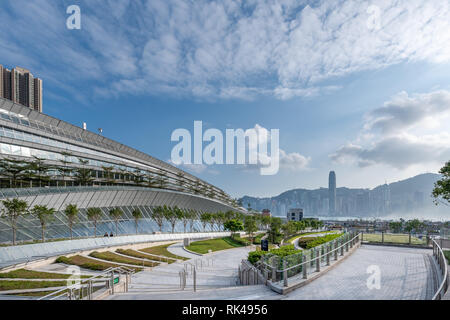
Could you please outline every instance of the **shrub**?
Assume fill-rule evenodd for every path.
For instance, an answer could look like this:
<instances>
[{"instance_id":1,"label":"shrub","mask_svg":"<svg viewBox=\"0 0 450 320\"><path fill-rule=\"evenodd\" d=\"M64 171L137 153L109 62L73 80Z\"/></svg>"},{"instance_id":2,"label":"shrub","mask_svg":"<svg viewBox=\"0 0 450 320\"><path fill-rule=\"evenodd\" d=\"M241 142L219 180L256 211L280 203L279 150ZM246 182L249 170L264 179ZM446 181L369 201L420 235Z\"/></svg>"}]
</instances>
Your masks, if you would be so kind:
<instances>
[{"instance_id":1,"label":"shrub","mask_svg":"<svg viewBox=\"0 0 450 320\"><path fill-rule=\"evenodd\" d=\"M341 234L331 234L321 237L316 237L313 241L309 241L306 245L306 249L310 249L314 247L318 246L327 242L329 242L343 235Z\"/></svg>"},{"instance_id":2,"label":"shrub","mask_svg":"<svg viewBox=\"0 0 450 320\"><path fill-rule=\"evenodd\" d=\"M299 238L298 242L298 246L303 247L301 248L306 248L309 243L317 239L314 237L302 237L300 238Z\"/></svg>"},{"instance_id":3,"label":"shrub","mask_svg":"<svg viewBox=\"0 0 450 320\"><path fill-rule=\"evenodd\" d=\"M261 259L261 257L269 253L266 251L251 251L253 252L249 252L248 257L248 261L253 265Z\"/></svg>"},{"instance_id":4,"label":"shrub","mask_svg":"<svg viewBox=\"0 0 450 320\"><path fill-rule=\"evenodd\" d=\"M273 249L269 251L272 254L279 256L280 258L294 254L300 253L303 250L295 249L294 245L285 245L287 246L283 246L277 249Z\"/></svg>"}]
</instances>

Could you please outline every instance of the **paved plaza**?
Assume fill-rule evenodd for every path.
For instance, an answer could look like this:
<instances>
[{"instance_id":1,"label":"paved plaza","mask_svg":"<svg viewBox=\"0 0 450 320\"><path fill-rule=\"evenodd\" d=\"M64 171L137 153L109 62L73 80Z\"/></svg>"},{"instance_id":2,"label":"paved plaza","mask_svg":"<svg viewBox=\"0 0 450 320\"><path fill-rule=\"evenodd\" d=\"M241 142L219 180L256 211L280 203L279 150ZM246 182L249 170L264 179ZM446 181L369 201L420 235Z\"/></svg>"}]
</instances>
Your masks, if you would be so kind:
<instances>
[{"instance_id":1,"label":"paved plaza","mask_svg":"<svg viewBox=\"0 0 450 320\"><path fill-rule=\"evenodd\" d=\"M286 299L301 300L317 300L321 299L348 300L358 299L367 300L419 300L432 299L435 283L432 270L434 262L430 259L433 250L367 245L363 245L344 261L333 269L309 284L286 295ZM371 266L378 266L380 273L380 288L369 289L367 285L368 278L372 275L366 271Z\"/></svg>"},{"instance_id":2,"label":"paved plaza","mask_svg":"<svg viewBox=\"0 0 450 320\"><path fill-rule=\"evenodd\" d=\"M242 300L274 299L315 300L329 299L338 300L351 300L355 299L372 300L420 300L431 299L437 282L432 271L436 266L431 257L432 251L425 249L364 245L330 271L308 284L286 295L279 295L263 285L245 286L237 286L237 269L241 260L245 258L250 250L249 248L239 248L216 252L202 257L193 255L183 250L181 245L178 243L168 248L171 252L191 258L186 263L197 264L197 292L193 292L193 276L188 271L187 285L184 291L180 290L180 280L179 273L184 267L184 263L175 263L170 265L161 265L149 271L141 272L133 276L133 280L128 293L110 296L109 299L141 300L152 299L178 299L223 300L231 299ZM380 288L369 289L366 282L371 275L367 271L370 266L376 266L380 272Z\"/></svg>"}]
</instances>

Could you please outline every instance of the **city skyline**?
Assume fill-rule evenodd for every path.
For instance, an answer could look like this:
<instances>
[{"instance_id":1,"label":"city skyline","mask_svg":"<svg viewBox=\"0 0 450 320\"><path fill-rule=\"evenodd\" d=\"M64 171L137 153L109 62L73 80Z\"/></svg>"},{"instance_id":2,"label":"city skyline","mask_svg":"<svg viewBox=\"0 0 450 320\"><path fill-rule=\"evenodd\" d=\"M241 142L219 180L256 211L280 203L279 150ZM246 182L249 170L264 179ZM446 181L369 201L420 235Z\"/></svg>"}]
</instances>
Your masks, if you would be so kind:
<instances>
[{"instance_id":1,"label":"city skyline","mask_svg":"<svg viewBox=\"0 0 450 320\"><path fill-rule=\"evenodd\" d=\"M178 128L192 128L193 121L203 121L204 129L280 129L280 171L276 176L259 176L259 165L182 165L178 166L238 197L245 194L268 196L299 187L315 188L326 186L327 174L332 169L340 174L337 186L370 187L428 172L436 173L450 157L450 133L447 125L450 114L450 82L449 19L450 10L447 3L431 3L423 0L401 1L374 5L366 1L340 1L334 4L321 1L306 1L301 4L283 1L247 3L233 1L211 2L120 1L96 3L79 1L82 22L79 30L66 28L67 5L44 0L33 2L20 0L0 3L0 19L11 28L11 32L0 34L0 41L9 45L0 48L0 61L7 66L24 65L45 80L45 110L47 114L79 126L85 123L94 132L101 127L105 136L153 155L163 161L169 161L174 144L170 142L171 133ZM38 39L31 30L49 30ZM52 47L43 47L42 43L52 43ZM19 21L27 21L26 29Z\"/></svg>"}]
</instances>

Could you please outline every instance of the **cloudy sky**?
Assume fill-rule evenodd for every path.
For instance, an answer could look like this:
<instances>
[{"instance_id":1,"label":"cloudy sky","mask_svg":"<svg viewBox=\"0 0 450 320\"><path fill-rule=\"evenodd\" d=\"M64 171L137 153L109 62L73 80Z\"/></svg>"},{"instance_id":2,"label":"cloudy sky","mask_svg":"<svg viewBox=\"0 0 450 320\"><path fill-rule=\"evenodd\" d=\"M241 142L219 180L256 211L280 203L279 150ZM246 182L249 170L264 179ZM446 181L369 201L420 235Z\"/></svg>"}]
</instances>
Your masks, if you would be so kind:
<instances>
[{"instance_id":1,"label":"cloudy sky","mask_svg":"<svg viewBox=\"0 0 450 320\"><path fill-rule=\"evenodd\" d=\"M235 195L271 196L296 187L313 188L326 187L329 170L336 170L338 187L371 187L426 172L436 172L450 157L450 3L444 0L350 1L263 0L235 1L91 0L87 1L5 0L0 2L0 20L8 31L0 33L0 63L7 67L23 66L44 80L44 112L78 125L85 121L92 132L103 127L103 134L168 162L174 143L170 140L173 130L183 127L193 132L194 120L201 120L205 129L280 129L280 172L273 176L262 176L253 167L232 165L184 165L183 168ZM66 27L67 7L74 4L81 8L81 30L70 30Z\"/></svg>"}]
</instances>

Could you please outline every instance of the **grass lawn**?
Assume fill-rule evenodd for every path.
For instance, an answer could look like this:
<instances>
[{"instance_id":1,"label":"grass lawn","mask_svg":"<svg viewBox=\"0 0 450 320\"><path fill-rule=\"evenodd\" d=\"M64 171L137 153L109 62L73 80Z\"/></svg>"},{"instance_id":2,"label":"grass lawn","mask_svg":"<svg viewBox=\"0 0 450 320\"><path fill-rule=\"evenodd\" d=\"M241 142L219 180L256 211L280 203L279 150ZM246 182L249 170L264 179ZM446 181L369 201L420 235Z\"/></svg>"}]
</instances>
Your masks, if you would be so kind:
<instances>
[{"instance_id":1,"label":"grass lawn","mask_svg":"<svg viewBox=\"0 0 450 320\"><path fill-rule=\"evenodd\" d=\"M70 257L68 257L62 256L55 260L56 263L62 263L70 265L76 265L82 268L99 271L102 271L108 268L113 267L120 267L120 265L115 264L96 260L85 257L78 255ZM129 268L133 269L137 272L142 270L142 268L137 268L129 267Z\"/></svg>"},{"instance_id":2,"label":"grass lawn","mask_svg":"<svg viewBox=\"0 0 450 320\"><path fill-rule=\"evenodd\" d=\"M158 263L156 262L145 261L131 258L124 257L111 252L97 252L95 251L90 254L92 257L113 262L128 264L140 266L153 267L158 265Z\"/></svg>"},{"instance_id":3,"label":"grass lawn","mask_svg":"<svg viewBox=\"0 0 450 320\"><path fill-rule=\"evenodd\" d=\"M147 253L156 255L165 256L171 258L182 260L188 260L188 258L183 257L173 254L167 250L167 247L173 244L173 243L163 245L150 247L138 250Z\"/></svg>"},{"instance_id":4,"label":"grass lawn","mask_svg":"<svg viewBox=\"0 0 450 320\"><path fill-rule=\"evenodd\" d=\"M19 269L17 270L12 271L5 273L0 273L0 278L17 279L66 279L70 277L72 275L68 274L64 274L44 272L23 269ZM85 276L81 276L81 278L88 278L91 276L83 275Z\"/></svg>"},{"instance_id":5,"label":"grass lawn","mask_svg":"<svg viewBox=\"0 0 450 320\"><path fill-rule=\"evenodd\" d=\"M121 249L117 249L116 252L122 254L132 257L146 259L159 262L166 262L171 263L176 262L176 260L171 258L165 258L154 256L149 255L141 252L130 249L125 249L127 250Z\"/></svg>"},{"instance_id":6,"label":"grass lawn","mask_svg":"<svg viewBox=\"0 0 450 320\"><path fill-rule=\"evenodd\" d=\"M68 282L64 281L16 281L0 280L0 291L12 290L29 289L43 288L56 287L66 286Z\"/></svg>"},{"instance_id":7,"label":"grass lawn","mask_svg":"<svg viewBox=\"0 0 450 320\"><path fill-rule=\"evenodd\" d=\"M187 247L188 250L202 254L208 253L209 250L214 251L224 250L244 246L242 243L235 240L229 237L224 237L226 238L213 239L200 241L192 242L190 246Z\"/></svg>"},{"instance_id":8,"label":"grass lawn","mask_svg":"<svg viewBox=\"0 0 450 320\"><path fill-rule=\"evenodd\" d=\"M320 234L320 233L335 232L335 233L338 231L323 231L319 232L308 232L300 234L295 235L289 238L284 242L286 243L290 243L297 239L297 238L309 235Z\"/></svg>"},{"instance_id":9,"label":"grass lawn","mask_svg":"<svg viewBox=\"0 0 450 320\"><path fill-rule=\"evenodd\" d=\"M388 243L407 244L409 243L409 235L405 234L385 234L384 237L384 242ZM382 234L369 234L363 233L363 241L376 242L382 242ZM411 236L411 244L426 244L426 240L424 237L422 240L416 237Z\"/></svg>"}]
</instances>

